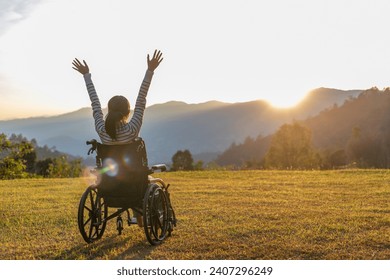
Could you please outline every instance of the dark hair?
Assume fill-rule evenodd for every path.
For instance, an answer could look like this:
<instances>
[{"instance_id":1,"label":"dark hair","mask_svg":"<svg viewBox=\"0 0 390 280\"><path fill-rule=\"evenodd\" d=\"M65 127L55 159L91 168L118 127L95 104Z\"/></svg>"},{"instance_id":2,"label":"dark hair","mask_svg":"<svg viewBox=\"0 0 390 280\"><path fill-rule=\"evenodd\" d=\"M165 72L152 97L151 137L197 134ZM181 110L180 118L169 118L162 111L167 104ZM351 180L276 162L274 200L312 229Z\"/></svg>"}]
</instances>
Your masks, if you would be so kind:
<instances>
[{"instance_id":1,"label":"dark hair","mask_svg":"<svg viewBox=\"0 0 390 280\"><path fill-rule=\"evenodd\" d=\"M128 116L130 112L130 105L128 100L123 96L118 95L111 98L108 103L108 113L105 122L105 128L108 135L114 140L116 140L116 129L121 120L126 116Z\"/></svg>"}]
</instances>

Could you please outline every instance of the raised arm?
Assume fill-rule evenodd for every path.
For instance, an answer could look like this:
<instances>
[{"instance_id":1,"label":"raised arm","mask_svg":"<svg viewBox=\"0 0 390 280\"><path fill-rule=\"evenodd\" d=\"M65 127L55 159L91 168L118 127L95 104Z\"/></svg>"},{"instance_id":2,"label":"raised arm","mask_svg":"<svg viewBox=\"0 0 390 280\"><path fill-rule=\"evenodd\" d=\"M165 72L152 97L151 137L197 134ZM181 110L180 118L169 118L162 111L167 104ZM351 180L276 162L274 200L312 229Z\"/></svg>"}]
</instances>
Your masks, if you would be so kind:
<instances>
[{"instance_id":1,"label":"raised arm","mask_svg":"<svg viewBox=\"0 0 390 280\"><path fill-rule=\"evenodd\" d=\"M151 60L149 54L147 56L147 63L148 67L144 78L140 88L138 96L136 102L133 115L130 121L131 126L135 130L134 132L138 135L142 125L144 112L146 105L146 98L155 69L157 68L163 59L161 51L155 50Z\"/></svg>"},{"instance_id":2,"label":"raised arm","mask_svg":"<svg viewBox=\"0 0 390 280\"><path fill-rule=\"evenodd\" d=\"M85 60L84 59L82 64L77 58L75 58L72 63L73 67L72 68L82 74L84 78L87 89L90 99L93 112L93 116L95 121L95 127L96 131L100 134L104 127L104 123L103 114L100 102L93 83L91 77L91 75L89 71L89 67Z\"/></svg>"}]
</instances>

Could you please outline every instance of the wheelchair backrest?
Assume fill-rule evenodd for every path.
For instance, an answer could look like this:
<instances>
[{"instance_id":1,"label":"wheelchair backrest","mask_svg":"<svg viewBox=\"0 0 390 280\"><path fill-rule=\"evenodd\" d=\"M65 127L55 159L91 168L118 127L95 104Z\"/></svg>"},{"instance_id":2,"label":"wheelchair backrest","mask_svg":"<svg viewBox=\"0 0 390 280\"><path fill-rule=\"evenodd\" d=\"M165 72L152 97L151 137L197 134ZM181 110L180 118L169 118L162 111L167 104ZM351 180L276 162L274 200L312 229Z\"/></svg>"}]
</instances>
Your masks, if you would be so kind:
<instances>
[{"instance_id":1,"label":"wheelchair backrest","mask_svg":"<svg viewBox=\"0 0 390 280\"><path fill-rule=\"evenodd\" d=\"M97 143L97 156L100 161L100 168L105 169L105 172L112 175L119 174L123 172L144 171L148 170L148 163L145 144L141 138L137 138L136 140L131 143L127 144L119 145L108 145Z\"/></svg>"},{"instance_id":2,"label":"wheelchair backrest","mask_svg":"<svg viewBox=\"0 0 390 280\"><path fill-rule=\"evenodd\" d=\"M137 138L138 139L129 144L119 145L106 145L97 143L97 156L98 168L100 175L100 181L99 188L103 196L107 201L109 206L113 205L122 207L124 205L122 201L132 202L128 199L131 197L133 201L139 201L143 196L147 183L149 171L145 143L141 138Z\"/></svg>"}]
</instances>

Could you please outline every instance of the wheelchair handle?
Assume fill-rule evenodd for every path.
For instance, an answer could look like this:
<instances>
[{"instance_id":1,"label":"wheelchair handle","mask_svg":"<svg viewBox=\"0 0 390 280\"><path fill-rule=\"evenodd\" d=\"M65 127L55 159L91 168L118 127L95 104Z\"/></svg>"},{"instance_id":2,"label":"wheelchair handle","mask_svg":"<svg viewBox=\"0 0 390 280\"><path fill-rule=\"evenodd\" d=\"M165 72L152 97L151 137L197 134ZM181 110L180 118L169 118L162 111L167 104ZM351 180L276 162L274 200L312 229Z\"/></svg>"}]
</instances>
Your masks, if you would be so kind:
<instances>
[{"instance_id":1,"label":"wheelchair handle","mask_svg":"<svg viewBox=\"0 0 390 280\"><path fill-rule=\"evenodd\" d=\"M163 172L167 170L167 168L165 164L156 164L158 165L153 165L151 168L152 171L154 172L158 170L160 170L160 172Z\"/></svg>"},{"instance_id":2,"label":"wheelchair handle","mask_svg":"<svg viewBox=\"0 0 390 280\"><path fill-rule=\"evenodd\" d=\"M97 142L98 144L97 140L93 139L89 141L86 141L87 146L88 145L92 145L93 146L89 149L87 154L89 155L93 153L97 148Z\"/></svg>"}]
</instances>

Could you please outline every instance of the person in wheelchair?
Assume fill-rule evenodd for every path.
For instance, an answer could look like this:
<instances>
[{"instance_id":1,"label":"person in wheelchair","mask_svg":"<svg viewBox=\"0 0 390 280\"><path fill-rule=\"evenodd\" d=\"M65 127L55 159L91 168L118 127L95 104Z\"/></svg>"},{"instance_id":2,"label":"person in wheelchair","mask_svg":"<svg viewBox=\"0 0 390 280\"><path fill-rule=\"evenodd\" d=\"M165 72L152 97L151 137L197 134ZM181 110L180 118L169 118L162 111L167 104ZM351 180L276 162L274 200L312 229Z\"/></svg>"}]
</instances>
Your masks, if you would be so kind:
<instances>
[{"instance_id":1,"label":"person in wheelchair","mask_svg":"<svg viewBox=\"0 0 390 280\"><path fill-rule=\"evenodd\" d=\"M155 50L151 60L149 55L147 55L147 69L137 97L132 118L129 121L130 113L130 103L126 97L119 95L113 96L108 103L108 112L105 120L98 96L91 78L90 68L84 59L82 64L76 57L72 63L73 67L72 68L83 75L91 103L95 125L95 129L99 136L102 144L109 145L127 144L132 142L138 137L142 125L144 112L146 105L146 98L152 79L155 70L163 60L161 51ZM136 215L137 221L139 226L142 227L142 218L140 215Z\"/></svg>"}]
</instances>

